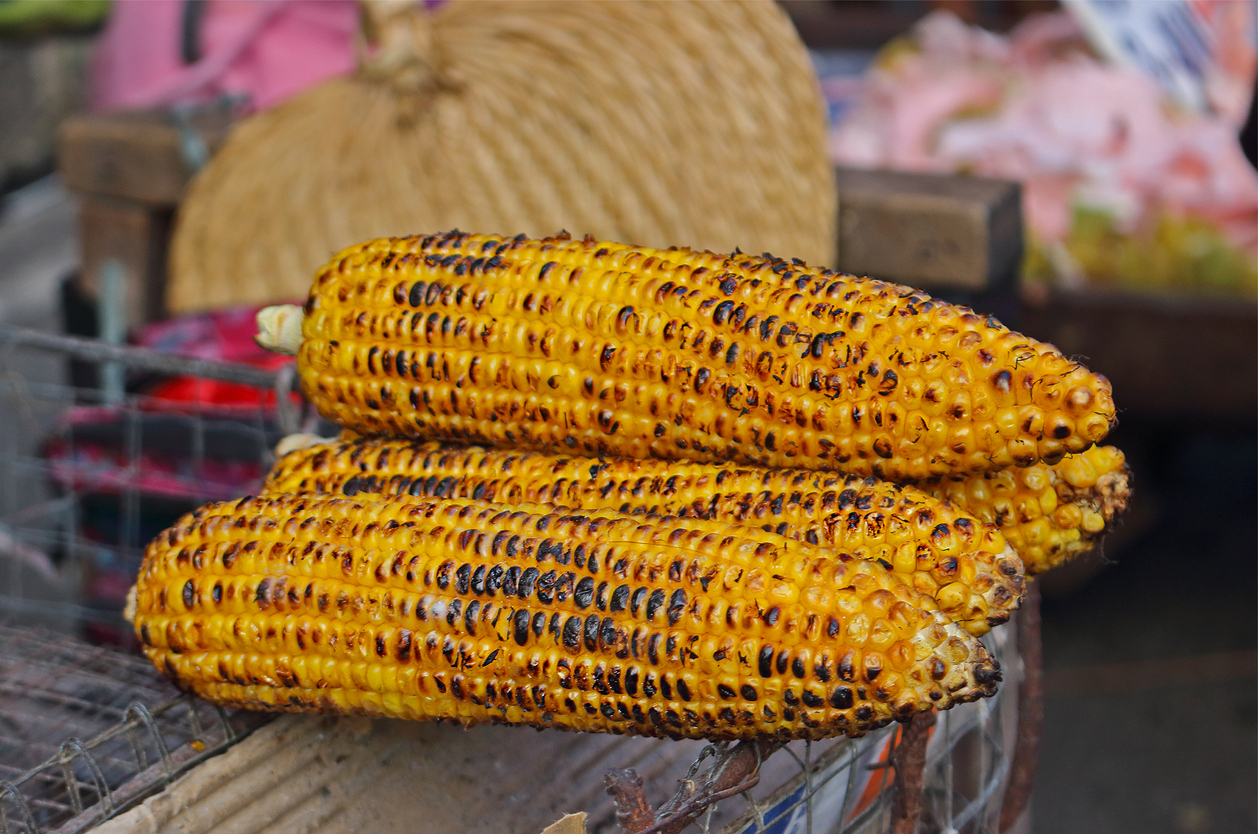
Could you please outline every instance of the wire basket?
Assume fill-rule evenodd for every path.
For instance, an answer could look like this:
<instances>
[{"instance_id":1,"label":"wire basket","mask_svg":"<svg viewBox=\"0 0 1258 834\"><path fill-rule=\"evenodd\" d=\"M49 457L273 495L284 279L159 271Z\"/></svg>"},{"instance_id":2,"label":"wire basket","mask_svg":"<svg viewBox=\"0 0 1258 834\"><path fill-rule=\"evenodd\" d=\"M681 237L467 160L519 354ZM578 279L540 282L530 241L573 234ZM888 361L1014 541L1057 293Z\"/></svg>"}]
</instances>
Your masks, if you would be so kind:
<instances>
[{"instance_id":1,"label":"wire basket","mask_svg":"<svg viewBox=\"0 0 1258 834\"><path fill-rule=\"evenodd\" d=\"M226 711L179 693L134 652L134 639L121 617L122 597L136 574L146 541L199 503L250 494L262 481L278 439L292 431L320 429L317 419L294 392L291 368L276 372L75 338L0 328L0 487L0 834L81 832L124 812L268 720L265 715ZM1017 724L1016 671L1020 665L1009 627L984 638L1005 671L1006 685L996 697L941 713L933 727L897 724L858 740L834 739L818 743L711 745L585 735L563 754L586 769L608 774L610 798L601 786L569 799L586 803L590 831L678 831L680 827L732 834L868 834L896 830L899 797L921 795L919 832L995 832ZM234 386L230 408L200 398L201 383ZM69 384L69 363L87 363L102 387ZM193 383L177 402L152 393L172 376ZM650 817L630 818L635 801Z\"/></svg>"}]
</instances>

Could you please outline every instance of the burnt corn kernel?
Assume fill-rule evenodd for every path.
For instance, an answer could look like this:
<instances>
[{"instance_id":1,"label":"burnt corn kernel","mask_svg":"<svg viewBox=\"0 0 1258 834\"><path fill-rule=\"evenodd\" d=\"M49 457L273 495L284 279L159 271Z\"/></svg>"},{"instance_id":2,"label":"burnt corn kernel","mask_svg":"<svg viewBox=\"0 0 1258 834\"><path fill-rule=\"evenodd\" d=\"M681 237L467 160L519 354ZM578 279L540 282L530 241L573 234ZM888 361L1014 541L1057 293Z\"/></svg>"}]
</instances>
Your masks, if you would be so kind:
<instances>
[{"instance_id":1,"label":"burnt corn kernel","mask_svg":"<svg viewBox=\"0 0 1258 834\"><path fill-rule=\"evenodd\" d=\"M1001 468L1083 451L1105 436L1116 417L1109 383L1048 345L1009 330L993 319L901 286L759 256L653 249L559 237L511 242L495 262L481 261L480 246L508 241L489 235L387 238L347 248L316 273L307 303L297 363L304 391L324 416L363 435L387 434L596 455L736 462L833 470L900 480ZM383 356L407 354L405 374Z\"/></svg>"},{"instance_id":2,"label":"burnt corn kernel","mask_svg":"<svg viewBox=\"0 0 1258 834\"><path fill-rule=\"evenodd\" d=\"M265 494L304 493L350 494L346 485L356 483L354 493L408 493L438 498L427 485L417 493L409 485L451 483L450 497L534 501L587 509L613 509L636 514L665 514L740 523L882 563L919 591L939 600L940 610L978 636L1007 619L1025 592L1018 559L996 529L914 488L823 472L766 469L758 467L607 458L601 459L423 443L403 439L361 438L316 444L281 457L263 488ZM612 611L628 607L635 615L644 603L649 620L663 607L669 618L677 616L688 602L624 585L598 585L588 575L579 580L574 593L578 608L596 604L596 588L602 588ZM668 563L668 577L676 582L683 567L676 561ZM557 551L553 540L538 547L539 558ZM705 591L712 575L700 576L700 588Z\"/></svg>"},{"instance_id":3,"label":"burnt corn kernel","mask_svg":"<svg viewBox=\"0 0 1258 834\"><path fill-rule=\"evenodd\" d=\"M978 474L959 479L939 479L921 484L922 489L953 504L981 521L997 526L1024 564L1026 575L1037 575L1090 551L1119 515L1127 509L1131 494L1131 477L1122 452L1111 446L1096 446L1084 452L1067 456L1055 464L1040 463L1024 468L1011 468Z\"/></svg>"},{"instance_id":4,"label":"burnt corn kernel","mask_svg":"<svg viewBox=\"0 0 1258 834\"><path fill-rule=\"evenodd\" d=\"M270 710L307 710L410 718L506 723L682 738L735 739L770 733L787 739L859 734L924 708L943 708L993 693L999 670L978 641L931 607L927 599L880 565L741 525L709 520L630 516L608 510L564 509L520 501L502 505L468 499L365 495L348 498L314 494L260 497L204 507L149 544L136 588L135 629L151 662L189 689L219 704ZM539 555L557 545L582 557L571 564L594 588L560 595L549 572L538 574ZM880 667L879 689L847 696L829 669ZM770 626L755 614L756 603L765 593L776 594L780 615ZM727 622L712 613L729 608L745 612ZM839 623L833 636L809 624Z\"/></svg>"}]
</instances>

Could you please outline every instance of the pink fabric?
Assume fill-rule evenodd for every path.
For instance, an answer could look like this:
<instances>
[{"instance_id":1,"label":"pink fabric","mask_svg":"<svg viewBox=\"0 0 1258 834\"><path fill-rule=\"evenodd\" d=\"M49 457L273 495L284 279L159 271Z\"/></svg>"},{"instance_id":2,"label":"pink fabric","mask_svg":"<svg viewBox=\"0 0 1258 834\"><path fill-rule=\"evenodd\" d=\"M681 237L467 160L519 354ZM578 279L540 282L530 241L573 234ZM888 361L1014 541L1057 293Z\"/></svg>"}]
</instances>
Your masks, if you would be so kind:
<instances>
[{"instance_id":1,"label":"pink fabric","mask_svg":"<svg viewBox=\"0 0 1258 834\"><path fill-rule=\"evenodd\" d=\"M322 80L351 71L355 66L354 41L358 25L358 7L354 0L208 0L199 31L200 61L185 66L179 50L184 3L180 0L115 0L108 24L99 41L91 72L91 104L97 110L143 108L211 98L227 93L248 95L250 110L266 109Z\"/></svg>"}]
</instances>

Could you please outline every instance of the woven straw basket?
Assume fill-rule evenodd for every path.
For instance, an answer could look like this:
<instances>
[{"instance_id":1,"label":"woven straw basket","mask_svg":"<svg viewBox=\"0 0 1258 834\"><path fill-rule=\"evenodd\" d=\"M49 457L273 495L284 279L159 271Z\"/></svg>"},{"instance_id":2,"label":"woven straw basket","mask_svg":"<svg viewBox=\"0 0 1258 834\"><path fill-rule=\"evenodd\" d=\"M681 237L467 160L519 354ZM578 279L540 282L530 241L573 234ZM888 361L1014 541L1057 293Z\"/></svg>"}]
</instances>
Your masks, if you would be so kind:
<instances>
[{"instance_id":1,"label":"woven straw basket","mask_svg":"<svg viewBox=\"0 0 1258 834\"><path fill-rule=\"evenodd\" d=\"M656 247L682 245L730 252L734 247L826 264L833 262L836 198L822 100L808 56L786 16L772 2L641 2L454 0L429 13L411 4L373 1L365 4L364 31L373 46L353 76L329 81L276 108L243 122L194 183L179 215L172 248L168 303L172 312L303 298L315 269L341 248L371 238L460 228L477 232L548 234L559 230Z\"/></svg>"}]
</instances>

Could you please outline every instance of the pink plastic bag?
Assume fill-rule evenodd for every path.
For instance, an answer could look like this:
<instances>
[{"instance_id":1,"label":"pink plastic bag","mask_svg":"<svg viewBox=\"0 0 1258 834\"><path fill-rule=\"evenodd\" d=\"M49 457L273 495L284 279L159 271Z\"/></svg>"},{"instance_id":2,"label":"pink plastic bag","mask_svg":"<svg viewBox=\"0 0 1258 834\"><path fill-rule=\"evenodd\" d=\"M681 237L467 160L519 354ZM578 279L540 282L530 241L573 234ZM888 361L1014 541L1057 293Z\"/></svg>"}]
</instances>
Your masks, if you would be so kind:
<instances>
[{"instance_id":1,"label":"pink plastic bag","mask_svg":"<svg viewBox=\"0 0 1258 834\"><path fill-rule=\"evenodd\" d=\"M91 72L91 104L97 110L145 108L214 98L226 94L246 95L249 110L263 110L322 80L351 71L355 67L354 42L358 26L358 4L352 0L205 0L195 32L196 61L186 65L182 52L185 17L191 7L183 0L115 0L110 18L98 44Z\"/></svg>"}]
</instances>

